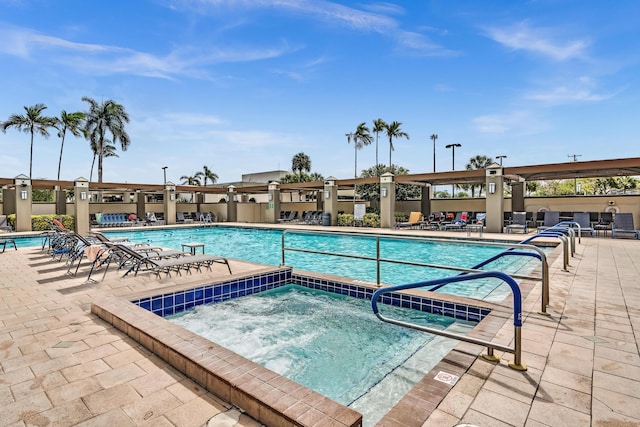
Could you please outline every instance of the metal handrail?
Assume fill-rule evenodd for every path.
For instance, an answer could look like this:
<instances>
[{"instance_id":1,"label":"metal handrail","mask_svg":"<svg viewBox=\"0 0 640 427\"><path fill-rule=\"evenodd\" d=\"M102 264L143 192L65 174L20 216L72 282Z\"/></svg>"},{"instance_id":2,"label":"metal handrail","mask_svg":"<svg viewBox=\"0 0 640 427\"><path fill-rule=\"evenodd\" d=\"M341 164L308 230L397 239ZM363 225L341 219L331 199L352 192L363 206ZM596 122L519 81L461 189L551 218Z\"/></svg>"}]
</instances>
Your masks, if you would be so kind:
<instances>
[{"instance_id":1,"label":"metal handrail","mask_svg":"<svg viewBox=\"0 0 640 427\"><path fill-rule=\"evenodd\" d=\"M343 232L288 229L282 231L281 242L281 265L286 265L285 260L285 251L334 256L355 259L367 260L376 262L376 283L379 287L381 283L380 270L380 265L382 262L416 266L447 270L458 271L468 273L483 272L474 267L469 268L417 262L389 259L380 257L380 239L383 238L399 240L413 240L442 243L452 243L473 245L502 247L508 249L528 249L537 252L543 265L543 274L545 270L546 254L540 248L534 245L515 243L487 242L482 242L453 239L437 239L414 236L394 236L375 234L369 234L350 232ZM331 252L286 247L285 242L285 236L292 233L295 234L318 234L335 236L335 235L351 236L376 238L376 257L358 255L342 254ZM541 277L525 275L512 274L511 277L522 279L526 279L539 280L543 281L543 289L545 286L545 274ZM548 289L548 279L545 287Z\"/></svg>"},{"instance_id":2,"label":"metal handrail","mask_svg":"<svg viewBox=\"0 0 640 427\"><path fill-rule=\"evenodd\" d=\"M563 249L563 270L568 272L569 260L569 245L567 236L559 231L547 231L545 230L533 235L522 241L522 243L528 243L538 238L553 237L560 239Z\"/></svg>"},{"instance_id":3,"label":"metal handrail","mask_svg":"<svg viewBox=\"0 0 640 427\"><path fill-rule=\"evenodd\" d=\"M521 360L522 346L521 342L522 314L522 296L518 285L512 277L504 273L495 271L483 272L450 277L409 284L386 287L376 290L372 296L372 310L379 319L385 322L463 341L487 347L487 354L482 356L489 361L499 361L498 357L494 355L494 349L514 354L514 361L509 363L509 367L516 370L525 371L527 367ZM497 278L507 283L512 290L514 311L514 347L505 346L480 339L406 322L385 317L379 311L377 300L381 295L397 291L433 285L437 285L485 278Z\"/></svg>"}]
</instances>

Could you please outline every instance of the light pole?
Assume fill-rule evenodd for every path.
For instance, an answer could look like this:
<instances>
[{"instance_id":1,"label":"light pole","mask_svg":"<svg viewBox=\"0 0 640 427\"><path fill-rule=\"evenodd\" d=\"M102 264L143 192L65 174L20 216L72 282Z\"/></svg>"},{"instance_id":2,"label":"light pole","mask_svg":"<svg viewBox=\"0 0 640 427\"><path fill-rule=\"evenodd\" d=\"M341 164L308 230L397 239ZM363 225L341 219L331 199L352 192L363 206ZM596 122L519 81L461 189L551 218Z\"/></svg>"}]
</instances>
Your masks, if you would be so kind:
<instances>
[{"instance_id":1,"label":"light pole","mask_svg":"<svg viewBox=\"0 0 640 427\"><path fill-rule=\"evenodd\" d=\"M498 158L500 166L502 167L503 163L503 159L508 157L505 155L500 155L496 156L496 158L497 160Z\"/></svg>"},{"instance_id":2,"label":"light pole","mask_svg":"<svg viewBox=\"0 0 640 427\"><path fill-rule=\"evenodd\" d=\"M438 139L438 135L436 134L432 134L429 138L433 140L433 171L435 174L436 170L436 140Z\"/></svg>"},{"instance_id":3,"label":"light pole","mask_svg":"<svg viewBox=\"0 0 640 427\"><path fill-rule=\"evenodd\" d=\"M452 171L456 170L455 169L455 148L458 147L458 148L462 146L461 144L457 143L453 144L449 144L444 147L448 149L451 148L452 150ZM454 198L455 190L455 184L452 184L452 198Z\"/></svg>"},{"instance_id":4,"label":"light pole","mask_svg":"<svg viewBox=\"0 0 640 427\"><path fill-rule=\"evenodd\" d=\"M357 178L357 154L358 146L357 135L352 132L350 132L345 134L349 145L351 142L352 137L353 138L354 144L354 178ZM354 205L355 207L356 195L356 187L354 183L354 188L353 199Z\"/></svg>"},{"instance_id":5,"label":"light pole","mask_svg":"<svg viewBox=\"0 0 640 427\"><path fill-rule=\"evenodd\" d=\"M581 156L580 154L571 154L567 156L574 159L572 160L575 162L576 162L578 157L582 157ZM574 195L577 195L577 178L574 177Z\"/></svg>"},{"instance_id":6,"label":"light pole","mask_svg":"<svg viewBox=\"0 0 640 427\"><path fill-rule=\"evenodd\" d=\"M166 176L166 171L168 167L167 166L163 166L162 169L163 169L164 185L166 186L167 181Z\"/></svg>"}]
</instances>

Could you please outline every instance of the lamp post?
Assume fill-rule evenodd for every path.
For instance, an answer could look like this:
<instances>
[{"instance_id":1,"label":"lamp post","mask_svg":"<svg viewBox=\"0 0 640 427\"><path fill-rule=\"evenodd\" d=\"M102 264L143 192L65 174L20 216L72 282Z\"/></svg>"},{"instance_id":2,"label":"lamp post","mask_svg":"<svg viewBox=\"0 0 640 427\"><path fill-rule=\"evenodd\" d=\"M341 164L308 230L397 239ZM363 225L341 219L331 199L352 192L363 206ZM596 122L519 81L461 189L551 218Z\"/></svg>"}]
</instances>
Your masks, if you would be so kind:
<instances>
[{"instance_id":1,"label":"lamp post","mask_svg":"<svg viewBox=\"0 0 640 427\"><path fill-rule=\"evenodd\" d=\"M505 155L500 155L496 156L496 158L497 160L498 158L500 166L502 167L503 163L503 159L508 157Z\"/></svg>"},{"instance_id":2,"label":"lamp post","mask_svg":"<svg viewBox=\"0 0 640 427\"><path fill-rule=\"evenodd\" d=\"M167 166L163 166L162 168L163 170L164 184L166 187L167 180L166 175L166 171L168 167Z\"/></svg>"},{"instance_id":3,"label":"lamp post","mask_svg":"<svg viewBox=\"0 0 640 427\"><path fill-rule=\"evenodd\" d=\"M458 147L458 148L462 146L461 144L457 143L453 144L449 144L444 147L448 149L451 148L452 150L452 171L456 170L455 169L455 148ZM455 184L452 184L452 198L454 198L455 190Z\"/></svg>"},{"instance_id":4,"label":"lamp post","mask_svg":"<svg viewBox=\"0 0 640 427\"><path fill-rule=\"evenodd\" d=\"M576 162L578 157L582 157L581 156L580 154L571 154L566 157L574 158L573 159L573 161ZM577 178L574 177L574 195L577 195L578 190L577 189Z\"/></svg>"},{"instance_id":5,"label":"lamp post","mask_svg":"<svg viewBox=\"0 0 640 427\"><path fill-rule=\"evenodd\" d=\"M438 135L436 134L432 134L430 137L431 140L433 140L433 171L435 174L436 170L436 140L438 139Z\"/></svg>"},{"instance_id":6,"label":"lamp post","mask_svg":"<svg viewBox=\"0 0 640 427\"><path fill-rule=\"evenodd\" d=\"M352 132L348 132L350 133L345 133L349 145L351 142L352 137L353 138L354 144L354 178L358 179L357 178L357 156L358 144L357 135ZM354 189L353 198L354 205L355 207L356 197L356 188L355 183L353 189Z\"/></svg>"}]
</instances>

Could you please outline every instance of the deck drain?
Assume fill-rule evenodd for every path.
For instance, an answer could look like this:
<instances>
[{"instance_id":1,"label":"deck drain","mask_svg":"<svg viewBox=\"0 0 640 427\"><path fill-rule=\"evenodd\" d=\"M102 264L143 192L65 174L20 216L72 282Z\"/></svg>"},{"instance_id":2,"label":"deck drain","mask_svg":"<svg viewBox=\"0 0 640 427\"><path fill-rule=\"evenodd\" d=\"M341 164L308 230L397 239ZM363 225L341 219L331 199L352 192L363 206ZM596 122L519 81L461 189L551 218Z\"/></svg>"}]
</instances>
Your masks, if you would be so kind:
<instances>
[{"instance_id":1,"label":"deck drain","mask_svg":"<svg viewBox=\"0 0 640 427\"><path fill-rule=\"evenodd\" d=\"M234 408L222 413L216 415L209 420L206 427L231 427L236 426L240 418L241 414L239 410Z\"/></svg>"}]
</instances>

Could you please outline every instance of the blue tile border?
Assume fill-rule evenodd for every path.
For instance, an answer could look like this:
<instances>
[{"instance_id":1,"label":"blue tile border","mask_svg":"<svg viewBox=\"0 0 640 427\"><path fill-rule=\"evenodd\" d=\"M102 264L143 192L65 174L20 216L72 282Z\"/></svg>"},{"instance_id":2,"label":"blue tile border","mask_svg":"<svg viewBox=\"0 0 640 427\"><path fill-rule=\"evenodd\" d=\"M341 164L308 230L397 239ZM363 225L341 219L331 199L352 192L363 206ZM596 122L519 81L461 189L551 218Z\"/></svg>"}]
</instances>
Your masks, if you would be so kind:
<instances>
[{"instance_id":1,"label":"blue tile border","mask_svg":"<svg viewBox=\"0 0 640 427\"><path fill-rule=\"evenodd\" d=\"M142 298L130 301L134 304L163 317L189 310L198 305L216 303L273 289L292 283L309 288L349 296L354 298L371 300L375 289L360 285L313 276L295 273L290 268L241 278L226 282L200 286L185 290L170 292ZM490 309L486 308L439 300L431 298L397 293L391 293L380 297L383 304L407 308L473 322L479 322L490 313Z\"/></svg>"}]
</instances>

